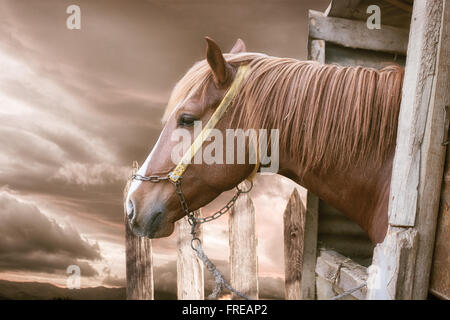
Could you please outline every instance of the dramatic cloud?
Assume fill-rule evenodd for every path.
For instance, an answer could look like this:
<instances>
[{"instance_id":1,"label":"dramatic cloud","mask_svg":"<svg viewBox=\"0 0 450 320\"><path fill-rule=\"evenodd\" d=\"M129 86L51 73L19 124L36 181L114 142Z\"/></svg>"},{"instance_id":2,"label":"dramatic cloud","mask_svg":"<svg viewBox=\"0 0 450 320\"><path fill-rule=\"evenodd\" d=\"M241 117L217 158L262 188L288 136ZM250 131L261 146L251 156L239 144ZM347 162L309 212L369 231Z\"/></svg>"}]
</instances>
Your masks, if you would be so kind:
<instances>
[{"instance_id":1,"label":"dramatic cloud","mask_svg":"<svg viewBox=\"0 0 450 320\"><path fill-rule=\"evenodd\" d=\"M170 93L176 82L194 62L204 58L204 36L208 35L216 39L225 51L230 49L238 37L244 39L249 50L279 56L305 59L307 38L307 9L325 10L330 0L223 1L217 0L137 0L128 2L117 0L77 0L82 12L81 30L66 29L66 7L74 3L69 0L23 1L1 0L0 5L0 142L0 187L13 191L0 194L0 277L8 279L8 272L62 272L70 264L79 264L84 275L96 275L97 284L115 286L124 284L124 253L122 192L133 159L143 162L155 143L161 130L160 120ZM257 178L252 195L257 214L258 256L261 275L274 278L261 281L261 293L265 296L281 297L278 275L283 274L282 231L282 215L285 204L294 185L285 179ZM205 227L205 248L218 261L226 261L228 252L227 221L226 217ZM176 234L170 238L153 241L154 250L162 265L176 256ZM158 273L155 284L173 295L176 276L173 270ZM205 215L229 201L231 193L226 193L204 209ZM70 221L76 228L62 227L41 212L61 221ZM50 274L46 281L55 281ZM97 274L106 264L107 268ZM98 262L102 256L106 261Z\"/></svg>"},{"instance_id":2,"label":"dramatic cloud","mask_svg":"<svg viewBox=\"0 0 450 320\"><path fill-rule=\"evenodd\" d=\"M51 273L65 273L68 265L78 265L83 275L89 277L99 274L88 262L102 259L98 245L89 243L86 239L82 238L76 230L70 226L62 227L42 213L36 206L19 201L5 191L0 191L0 210L1 214L0 233L0 271L11 270L31 271Z\"/></svg>"}]
</instances>

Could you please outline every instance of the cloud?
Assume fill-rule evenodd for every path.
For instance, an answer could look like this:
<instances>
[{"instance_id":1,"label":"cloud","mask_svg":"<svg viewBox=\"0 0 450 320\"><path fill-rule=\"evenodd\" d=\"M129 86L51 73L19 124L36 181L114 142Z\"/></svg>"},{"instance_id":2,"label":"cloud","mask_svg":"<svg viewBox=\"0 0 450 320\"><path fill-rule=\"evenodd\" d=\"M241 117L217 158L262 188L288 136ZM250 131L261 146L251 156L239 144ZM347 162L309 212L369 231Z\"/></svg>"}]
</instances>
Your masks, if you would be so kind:
<instances>
[{"instance_id":1,"label":"cloud","mask_svg":"<svg viewBox=\"0 0 450 320\"><path fill-rule=\"evenodd\" d=\"M125 184L126 179L130 172L130 167L118 166L105 163L106 164L89 164L77 163L71 162L73 163L67 163L60 167L53 178L68 183L85 186L86 185L96 185L113 184L118 182Z\"/></svg>"},{"instance_id":2,"label":"cloud","mask_svg":"<svg viewBox=\"0 0 450 320\"><path fill-rule=\"evenodd\" d=\"M1 217L0 230L0 271L18 270L51 273L65 273L68 265L78 265L83 276L90 277L95 276L99 273L90 265L89 261L97 261L102 259L98 244L92 244L82 238L78 232L70 226L62 227L42 213L35 205L22 202L5 191L0 191L0 213Z\"/></svg>"}]
</instances>

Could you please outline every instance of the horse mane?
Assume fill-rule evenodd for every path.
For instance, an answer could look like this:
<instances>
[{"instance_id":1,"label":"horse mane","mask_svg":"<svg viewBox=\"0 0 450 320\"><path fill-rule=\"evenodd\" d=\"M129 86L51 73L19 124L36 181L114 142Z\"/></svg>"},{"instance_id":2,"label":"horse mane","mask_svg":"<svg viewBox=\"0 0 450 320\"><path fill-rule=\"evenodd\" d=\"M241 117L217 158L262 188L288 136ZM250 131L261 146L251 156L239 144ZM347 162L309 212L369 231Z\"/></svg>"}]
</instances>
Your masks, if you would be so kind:
<instances>
[{"instance_id":1,"label":"horse mane","mask_svg":"<svg viewBox=\"0 0 450 320\"><path fill-rule=\"evenodd\" d=\"M380 70L372 68L325 65L311 61L301 61L293 59L272 57L256 53L224 54L226 60L232 64L249 63L249 71L230 108L233 124L240 128L254 128L279 129L280 137L280 150L284 150L297 162L304 172L312 169L325 170L331 167L344 169L349 166L355 166L374 160L380 167L395 145L404 69L398 66L390 66ZM176 86L169 101L164 118L166 119L176 107L195 92L205 87L211 77L211 72L206 62L202 60L194 66Z\"/></svg>"}]
</instances>

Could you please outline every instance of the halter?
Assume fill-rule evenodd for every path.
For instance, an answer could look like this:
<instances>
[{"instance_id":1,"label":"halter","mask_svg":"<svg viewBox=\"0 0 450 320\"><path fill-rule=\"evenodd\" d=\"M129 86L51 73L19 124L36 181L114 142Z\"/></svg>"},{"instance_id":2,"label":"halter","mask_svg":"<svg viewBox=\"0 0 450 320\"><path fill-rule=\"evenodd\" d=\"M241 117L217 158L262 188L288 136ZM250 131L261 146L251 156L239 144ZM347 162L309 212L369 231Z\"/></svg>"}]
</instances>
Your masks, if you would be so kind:
<instances>
[{"instance_id":1,"label":"halter","mask_svg":"<svg viewBox=\"0 0 450 320\"><path fill-rule=\"evenodd\" d=\"M166 176L145 176L137 174L132 174L131 179L156 183L167 180L174 184L176 193L179 198L183 211L188 218L188 221L191 226L191 233L192 237L191 244L192 249L197 252L198 257L204 262L208 270L214 275L216 282L216 286L210 297L218 297L223 287L227 288L242 298L249 299L248 297L231 287L225 280L222 275L204 253L201 245L201 241L197 236L197 225L214 220L226 213L233 207L240 194L250 192L253 186L252 180L259 167L259 156L252 172L247 179L251 184L247 190L243 190L236 186L237 192L229 202L223 207L210 216L203 218L196 218L193 212L190 211L181 188L181 182L184 174L192 159L206 140L210 137L211 133L228 108L235 97L238 89L244 79L248 66L244 65L238 68L237 74L232 84L226 93L223 99L205 126L185 153L180 161L174 169ZM197 246L194 245L197 241Z\"/></svg>"}]
</instances>

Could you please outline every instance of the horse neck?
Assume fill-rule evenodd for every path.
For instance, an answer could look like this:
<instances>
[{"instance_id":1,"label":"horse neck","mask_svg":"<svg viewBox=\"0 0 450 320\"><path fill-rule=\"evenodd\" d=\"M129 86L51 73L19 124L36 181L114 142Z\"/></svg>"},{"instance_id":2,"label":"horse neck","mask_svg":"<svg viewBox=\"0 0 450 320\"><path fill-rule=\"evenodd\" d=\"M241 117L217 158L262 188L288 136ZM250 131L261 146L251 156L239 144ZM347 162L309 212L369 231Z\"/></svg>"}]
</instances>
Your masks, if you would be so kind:
<instances>
[{"instance_id":1,"label":"horse neck","mask_svg":"<svg viewBox=\"0 0 450 320\"><path fill-rule=\"evenodd\" d=\"M345 215L358 224L362 229L366 231L373 243L378 243L383 241L387 228L388 223L387 216L390 182L392 167L393 153L388 157L381 167L369 162L358 167L350 168L344 170L331 168L324 172L317 170L311 170L307 172L300 170L300 165L287 155L283 155L280 149L280 167L279 174L287 177L296 182L316 195L320 198L340 211Z\"/></svg>"}]
</instances>

